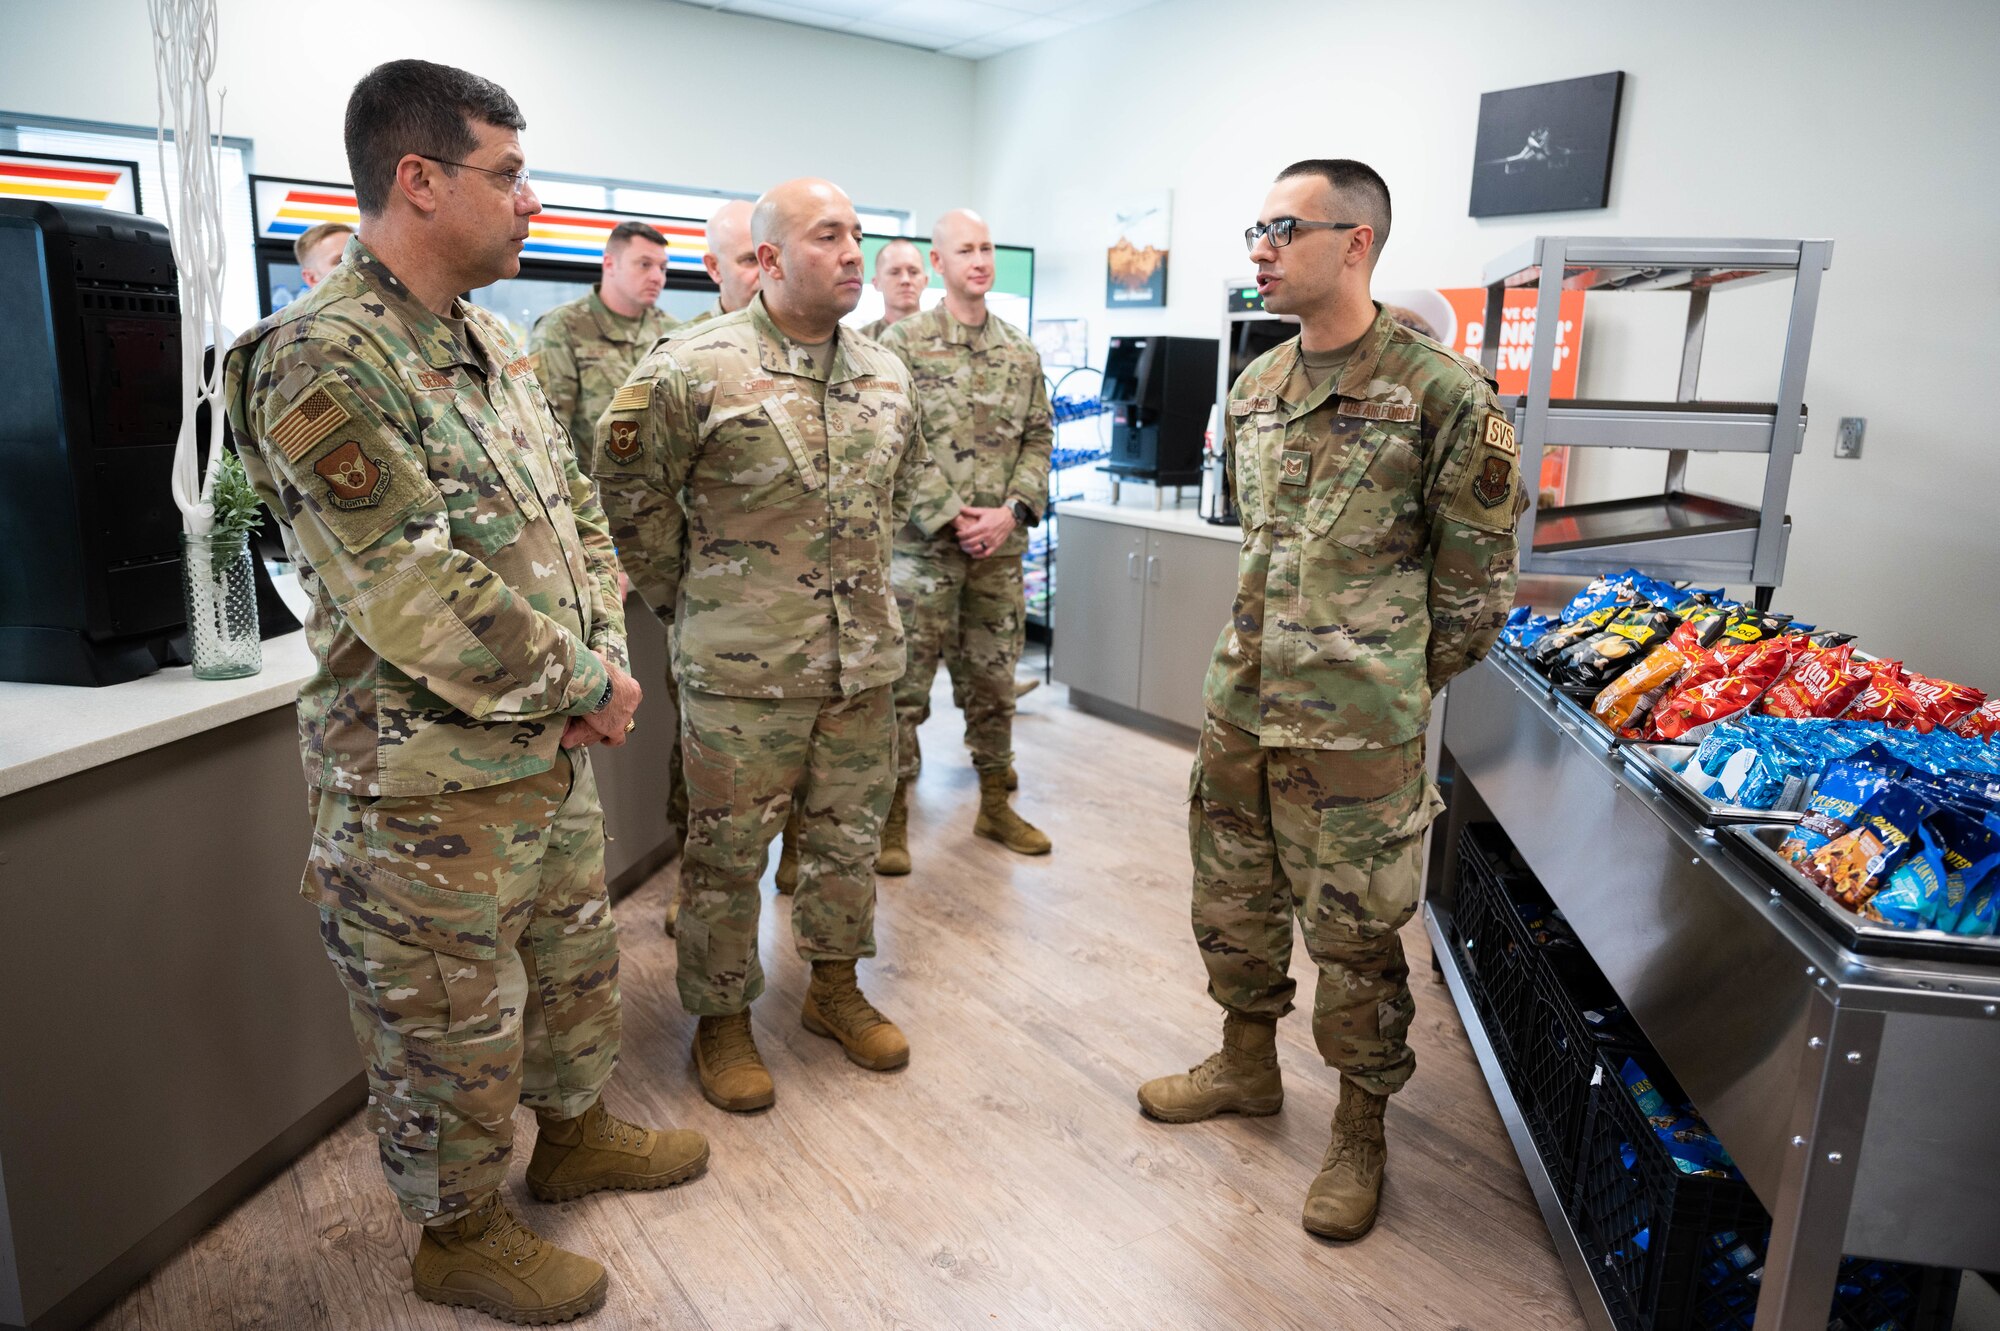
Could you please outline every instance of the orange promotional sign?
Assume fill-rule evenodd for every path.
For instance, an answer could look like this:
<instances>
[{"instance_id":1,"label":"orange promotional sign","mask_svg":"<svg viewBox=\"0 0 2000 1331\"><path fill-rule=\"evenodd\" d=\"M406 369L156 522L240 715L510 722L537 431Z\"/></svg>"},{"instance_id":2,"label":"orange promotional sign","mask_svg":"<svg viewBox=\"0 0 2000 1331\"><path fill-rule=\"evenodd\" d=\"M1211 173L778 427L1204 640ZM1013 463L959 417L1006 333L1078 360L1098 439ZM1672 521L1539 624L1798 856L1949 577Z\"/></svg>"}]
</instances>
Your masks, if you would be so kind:
<instances>
[{"instance_id":1,"label":"orange promotional sign","mask_svg":"<svg viewBox=\"0 0 2000 1331\"><path fill-rule=\"evenodd\" d=\"M1383 302L1415 316L1414 324L1458 353L1474 360L1480 360L1486 338L1485 320L1486 289L1477 287L1384 293ZM1506 291L1499 341L1498 381L1501 394L1525 394L1535 327L1538 291L1525 288ZM1565 290L1560 297L1559 332L1551 397L1559 400L1576 396L1585 292Z\"/></svg>"},{"instance_id":2,"label":"orange promotional sign","mask_svg":"<svg viewBox=\"0 0 2000 1331\"><path fill-rule=\"evenodd\" d=\"M1379 297L1395 316L1469 359L1480 360L1486 341L1485 315L1487 292L1484 287L1388 292ZM1505 292L1496 376L1502 395L1523 395L1527 391L1539 292L1523 287ZM1558 343L1550 396L1554 399L1575 398L1577 389L1585 292L1565 291L1560 295ZM1567 496L1567 448L1544 448L1539 479L1540 503L1545 506L1562 504Z\"/></svg>"}]
</instances>

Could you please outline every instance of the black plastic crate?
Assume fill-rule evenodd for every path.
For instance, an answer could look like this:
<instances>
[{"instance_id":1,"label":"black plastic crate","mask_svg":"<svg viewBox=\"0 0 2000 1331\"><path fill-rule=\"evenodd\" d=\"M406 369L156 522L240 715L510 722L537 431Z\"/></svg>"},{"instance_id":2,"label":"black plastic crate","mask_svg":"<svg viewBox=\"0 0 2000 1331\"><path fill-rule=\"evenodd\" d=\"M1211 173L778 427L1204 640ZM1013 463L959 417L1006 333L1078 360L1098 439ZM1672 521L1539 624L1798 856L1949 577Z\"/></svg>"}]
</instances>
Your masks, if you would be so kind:
<instances>
[{"instance_id":1,"label":"black plastic crate","mask_svg":"<svg viewBox=\"0 0 2000 1331\"><path fill-rule=\"evenodd\" d=\"M1626 1056L1642 1055L1643 1040L1623 1018L1611 986L1588 960L1580 957L1566 966L1543 956L1534 976L1529 1009L1520 1035L1510 1082L1527 1124L1561 1197L1568 1198L1576 1179L1592 1089L1601 1057L1619 1067ZM1620 1011L1620 1018L1604 1025L1592 1024L1585 1013Z\"/></svg>"},{"instance_id":2,"label":"black plastic crate","mask_svg":"<svg viewBox=\"0 0 2000 1331\"><path fill-rule=\"evenodd\" d=\"M1625 1053L1600 1052L1580 1144L1569 1212L1598 1287L1620 1331L1751 1331L1763 1264L1771 1227L1769 1216L1742 1179L1689 1176L1678 1169L1619 1077ZM1843 1260L1838 1290L1827 1320L1830 1331L1945 1331L1954 1313L1959 1272L1851 1258ZM1655 1057L1643 1065L1670 1104L1682 1099Z\"/></svg>"},{"instance_id":3,"label":"black plastic crate","mask_svg":"<svg viewBox=\"0 0 2000 1331\"><path fill-rule=\"evenodd\" d=\"M1512 853L1495 827L1476 824L1465 827L1460 838L1454 921L1471 993L1510 1084L1515 1080L1517 1050L1534 992L1535 952L1517 909L1514 894L1528 882L1508 865Z\"/></svg>"}]
</instances>

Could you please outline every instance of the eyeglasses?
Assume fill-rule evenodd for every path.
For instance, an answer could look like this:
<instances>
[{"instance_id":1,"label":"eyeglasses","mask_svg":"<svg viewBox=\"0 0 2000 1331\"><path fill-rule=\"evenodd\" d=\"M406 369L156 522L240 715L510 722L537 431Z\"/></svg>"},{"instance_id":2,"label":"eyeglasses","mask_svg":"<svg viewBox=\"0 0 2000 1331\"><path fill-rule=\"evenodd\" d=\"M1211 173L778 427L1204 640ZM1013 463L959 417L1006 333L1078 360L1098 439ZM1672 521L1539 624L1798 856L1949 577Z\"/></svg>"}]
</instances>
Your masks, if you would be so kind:
<instances>
[{"instance_id":1,"label":"eyeglasses","mask_svg":"<svg viewBox=\"0 0 2000 1331\"><path fill-rule=\"evenodd\" d=\"M1272 248L1283 248L1292 242L1297 228L1337 230L1353 229L1365 224L1348 222L1331 222L1304 220L1290 217L1280 217L1268 223L1257 223L1245 229L1244 236L1247 249L1254 249L1259 241L1267 237Z\"/></svg>"},{"instance_id":2,"label":"eyeglasses","mask_svg":"<svg viewBox=\"0 0 2000 1331\"><path fill-rule=\"evenodd\" d=\"M481 167L468 163L439 158L425 154L416 154L439 164L469 169L500 178L508 182L511 192L516 195L526 193L529 187L530 173L527 169L515 170L499 170Z\"/></svg>"}]
</instances>

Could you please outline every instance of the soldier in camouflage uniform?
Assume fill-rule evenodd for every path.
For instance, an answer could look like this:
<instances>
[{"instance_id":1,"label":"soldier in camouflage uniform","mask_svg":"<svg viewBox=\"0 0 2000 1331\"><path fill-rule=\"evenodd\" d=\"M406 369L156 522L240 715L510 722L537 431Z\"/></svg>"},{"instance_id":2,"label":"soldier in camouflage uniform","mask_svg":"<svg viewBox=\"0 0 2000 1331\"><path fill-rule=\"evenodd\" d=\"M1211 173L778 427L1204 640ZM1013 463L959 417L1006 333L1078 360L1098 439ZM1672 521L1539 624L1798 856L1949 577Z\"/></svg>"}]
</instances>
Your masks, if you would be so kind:
<instances>
[{"instance_id":1,"label":"soldier in camouflage uniform","mask_svg":"<svg viewBox=\"0 0 2000 1331\"><path fill-rule=\"evenodd\" d=\"M1029 527L1039 523L1045 507L1054 427L1039 355L1025 335L989 313L984 299L994 280L994 252L987 225L976 214L962 210L946 214L934 226L932 262L945 283L945 301L892 327L883 342L910 366L927 441L948 481L972 506L949 533L898 532L895 559L895 591L909 631L910 669L897 686L898 781L877 869L884 873L909 873L906 831L908 788L922 764L916 731L929 714L929 695L939 661L955 639L958 646L967 741L980 782L980 805L973 831L1023 854L1047 854L1050 840L1009 807L1015 672L1024 639L1025 604L1022 563Z\"/></svg>"},{"instance_id":2,"label":"soldier in camouflage uniform","mask_svg":"<svg viewBox=\"0 0 2000 1331\"><path fill-rule=\"evenodd\" d=\"M586 476L591 473L595 424L640 358L678 322L654 305L665 283L666 241L658 231L643 222L627 221L614 228L605 242L601 281L582 297L549 310L535 324L528 343L537 378L568 435Z\"/></svg>"},{"instance_id":3,"label":"soldier in camouflage uniform","mask_svg":"<svg viewBox=\"0 0 2000 1331\"><path fill-rule=\"evenodd\" d=\"M862 333L871 339L881 341L888 328L920 311L921 294L929 283L922 250L914 241L900 237L887 241L877 253L871 284L883 297L885 309L883 316L863 326Z\"/></svg>"},{"instance_id":4,"label":"soldier in camouflage uniform","mask_svg":"<svg viewBox=\"0 0 2000 1331\"><path fill-rule=\"evenodd\" d=\"M874 955L872 864L893 782L892 683L904 670L903 633L889 585L892 528L907 520L930 532L948 526L963 508L927 455L904 367L886 350L837 323L860 298L860 226L848 197L823 180L782 185L759 201L752 220L763 283L747 309L680 330L646 356L600 423L597 477L620 549L639 592L670 627L690 802L677 931L679 996L699 1018L692 1055L704 1094L720 1108L743 1112L772 1104L775 1090L752 1038L749 1008L765 985L758 955L759 882L769 842L800 795L799 879L792 917L799 953L813 965L802 1018L808 1030L837 1039L853 1062L881 1071L907 1062L908 1042L859 992L855 959Z\"/></svg>"},{"instance_id":5,"label":"soldier in camouflage uniform","mask_svg":"<svg viewBox=\"0 0 2000 1331\"><path fill-rule=\"evenodd\" d=\"M245 334L226 356L225 399L233 444L281 526L311 604L305 627L318 664L297 702L315 826L301 893L317 907L325 949L344 984L369 1080L367 1120L403 1214L425 1226L411 1270L417 1295L519 1321L564 1321L602 1303L609 1280L599 1264L543 1242L513 1217L501 1195L518 1102L532 1106L540 1123L527 1184L542 1199L570 1198L603 1188L657 1188L698 1174L709 1154L699 1133L651 1131L612 1117L600 1098L619 1048L618 948L604 880L602 820L587 745L623 742L641 691L628 675L615 558L602 512L527 361L498 319L454 296L513 274L536 201L523 172L519 109L498 86L451 67L397 60L357 84L347 111L347 146L363 220L339 267L307 296Z\"/></svg>"},{"instance_id":6,"label":"soldier in camouflage uniform","mask_svg":"<svg viewBox=\"0 0 2000 1331\"><path fill-rule=\"evenodd\" d=\"M1138 1093L1145 1112L1173 1123L1224 1113L1275 1114L1283 1102L1273 1027L1293 1003L1288 969L1294 917L1320 974L1311 1023L1321 1056L1342 1075L1332 1140L1304 1207L1304 1227L1327 1238L1358 1239L1375 1221L1384 1159L1383 1106L1415 1069L1406 1036L1414 1011L1398 932L1418 905L1422 833L1441 805L1425 769L1424 740L1433 694L1491 647L1511 602L1516 574L1515 519L1523 501L1512 427L1480 366L1399 325L1368 298L1369 279L1390 225L1389 193L1378 175L1357 161L1302 161L1281 174L1248 238L1267 309L1300 316L1303 333L1252 362L1230 391L1223 428L1244 536L1237 597L1204 685L1207 715L1189 787L1194 933L1209 974L1209 993L1225 1010L1223 1049L1190 1072L1148 1081Z\"/></svg>"}]
</instances>

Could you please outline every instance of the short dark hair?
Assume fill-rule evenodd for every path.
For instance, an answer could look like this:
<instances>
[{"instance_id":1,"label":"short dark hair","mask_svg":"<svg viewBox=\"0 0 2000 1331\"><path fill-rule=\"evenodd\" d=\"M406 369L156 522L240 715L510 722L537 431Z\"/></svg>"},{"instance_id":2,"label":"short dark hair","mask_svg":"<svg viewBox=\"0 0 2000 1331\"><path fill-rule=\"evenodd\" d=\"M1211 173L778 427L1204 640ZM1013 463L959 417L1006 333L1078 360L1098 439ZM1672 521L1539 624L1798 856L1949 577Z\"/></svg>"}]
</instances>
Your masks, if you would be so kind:
<instances>
[{"instance_id":1,"label":"short dark hair","mask_svg":"<svg viewBox=\"0 0 2000 1331\"><path fill-rule=\"evenodd\" d=\"M345 147L359 210L366 215L380 215L394 190L397 163L406 155L415 154L441 161L461 161L478 146L470 125L474 121L519 132L527 125L511 95L489 80L454 67L412 58L379 64L357 83L346 106L344 129ZM445 166L447 173L456 175L456 167Z\"/></svg>"},{"instance_id":2,"label":"short dark hair","mask_svg":"<svg viewBox=\"0 0 2000 1331\"><path fill-rule=\"evenodd\" d=\"M1359 221L1368 224L1373 230L1371 261L1378 258L1391 230L1391 196L1385 181L1374 169L1359 161L1350 159L1307 159L1292 164L1278 174L1278 181L1309 175L1321 178L1338 194L1343 205L1354 211L1358 216L1325 220Z\"/></svg>"},{"instance_id":3,"label":"short dark hair","mask_svg":"<svg viewBox=\"0 0 2000 1331\"><path fill-rule=\"evenodd\" d=\"M324 240L336 234L353 234L356 228L344 222L327 221L315 224L296 237L293 244L295 257L302 265L309 252Z\"/></svg>"},{"instance_id":4,"label":"short dark hair","mask_svg":"<svg viewBox=\"0 0 2000 1331\"><path fill-rule=\"evenodd\" d=\"M621 248L628 242L635 239L645 240L664 246L667 242L665 236L651 225L640 221L630 220L619 223L609 234L605 243L605 253L609 254Z\"/></svg>"}]
</instances>

